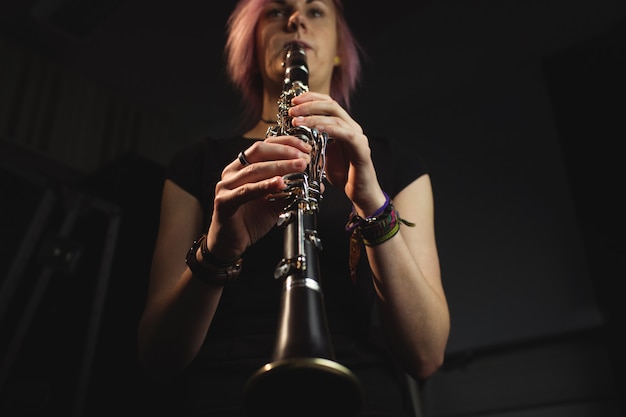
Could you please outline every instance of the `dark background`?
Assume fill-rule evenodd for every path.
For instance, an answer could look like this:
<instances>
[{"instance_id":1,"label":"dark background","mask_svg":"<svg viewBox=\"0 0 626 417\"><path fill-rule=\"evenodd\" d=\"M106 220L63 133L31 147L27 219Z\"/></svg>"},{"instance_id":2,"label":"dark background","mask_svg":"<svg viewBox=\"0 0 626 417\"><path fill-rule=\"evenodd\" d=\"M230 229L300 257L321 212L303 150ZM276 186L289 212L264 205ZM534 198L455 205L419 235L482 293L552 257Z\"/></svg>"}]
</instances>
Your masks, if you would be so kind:
<instances>
[{"instance_id":1,"label":"dark background","mask_svg":"<svg viewBox=\"0 0 626 417\"><path fill-rule=\"evenodd\" d=\"M445 367L417 395L425 416L615 416L624 414L624 310L620 283L624 277L622 141L625 135L626 2L605 0L487 1L402 1L392 2L346 1L348 17L367 52L363 85L355 98L352 113L368 134L397 137L402 145L398 152L420 152L429 163L435 193L437 230L444 282L452 315L452 330ZM224 21L234 3L191 0L40 0L0 1L0 197L2 241L0 304L1 352L0 409L3 415L107 415L122 410L148 415L138 399L155 395L139 374L136 363L135 331L145 292L163 170L172 152L205 134L224 135L237 125L238 102L223 74Z\"/></svg>"}]
</instances>

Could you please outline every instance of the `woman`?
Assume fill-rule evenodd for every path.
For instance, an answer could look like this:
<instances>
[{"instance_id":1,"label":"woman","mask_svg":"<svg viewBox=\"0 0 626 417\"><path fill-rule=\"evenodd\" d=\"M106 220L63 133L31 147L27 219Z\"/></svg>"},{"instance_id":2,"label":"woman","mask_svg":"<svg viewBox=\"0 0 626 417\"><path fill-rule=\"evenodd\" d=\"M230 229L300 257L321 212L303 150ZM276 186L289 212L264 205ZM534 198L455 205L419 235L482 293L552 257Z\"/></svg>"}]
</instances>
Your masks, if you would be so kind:
<instances>
[{"instance_id":1,"label":"woman","mask_svg":"<svg viewBox=\"0 0 626 417\"><path fill-rule=\"evenodd\" d=\"M275 267L283 255L283 231L275 225L285 203L266 198L286 188L285 175L304 171L310 161L311 145L293 136L267 135L267 128L276 125L277 103L283 90L285 45L296 42L305 48L309 71L308 92L294 97L288 112L293 126L314 128L332 138L326 152L326 177L318 218L318 233L323 243L320 259L325 307L337 361L352 370L363 386L363 403L359 415L410 416L403 376L407 375L424 382L442 366L449 330L448 308L441 281L433 218L434 205L429 175L417 156L391 152L389 143L368 138L346 110L359 73L358 46L347 25L340 0L240 0L229 19L226 49L229 75L242 94L251 126L243 135L220 140L208 138L184 150L173 159L163 189L160 221L146 305L139 327L140 361L147 374L180 390L180 415L244 415L243 387L250 375L270 360L274 345L282 285L274 276ZM351 236L365 237L356 269L349 266ZM412 224L401 224L400 216Z\"/></svg>"}]
</instances>

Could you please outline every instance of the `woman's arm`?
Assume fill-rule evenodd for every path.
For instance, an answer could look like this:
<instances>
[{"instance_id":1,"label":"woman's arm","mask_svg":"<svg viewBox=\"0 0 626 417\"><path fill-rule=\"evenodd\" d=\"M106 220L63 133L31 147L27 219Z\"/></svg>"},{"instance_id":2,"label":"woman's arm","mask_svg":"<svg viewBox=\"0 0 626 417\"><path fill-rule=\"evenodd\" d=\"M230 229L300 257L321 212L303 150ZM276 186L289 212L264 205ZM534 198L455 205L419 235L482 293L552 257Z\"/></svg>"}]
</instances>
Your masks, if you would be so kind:
<instances>
[{"instance_id":1,"label":"woman's arm","mask_svg":"<svg viewBox=\"0 0 626 417\"><path fill-rule=\"evenodd\" d=\"M166 180L163 188L159 230L154 250L148 294L144 311L139 324L139 356L141 364L148 374L158 379L167 379L181 370L195 357L203 341L213 317L221 295L222 286L210 286L193 277L185 262L185 258L192 243L202 230L202 211L199 201L170 180Z\"/></svg>"},{"instance_id":2,"label":"woman's arm","mask_svg":"<svg viewBox=\"0 0 626 417\"><path fill-rule=\"evenodd\" d=\"M377 291L383 327L391 348L403 364L410 375L419 380L423 380L434 374L442 365L450 327L448 306L442 285L438 255L435 238L433 199L429 175L422 175L393 198L393 202L401 217L415 224L414 228L401 224L398 234L380 245L366 247L368 259L374 275L374 284Z\"/></svg>"}]
</instances>

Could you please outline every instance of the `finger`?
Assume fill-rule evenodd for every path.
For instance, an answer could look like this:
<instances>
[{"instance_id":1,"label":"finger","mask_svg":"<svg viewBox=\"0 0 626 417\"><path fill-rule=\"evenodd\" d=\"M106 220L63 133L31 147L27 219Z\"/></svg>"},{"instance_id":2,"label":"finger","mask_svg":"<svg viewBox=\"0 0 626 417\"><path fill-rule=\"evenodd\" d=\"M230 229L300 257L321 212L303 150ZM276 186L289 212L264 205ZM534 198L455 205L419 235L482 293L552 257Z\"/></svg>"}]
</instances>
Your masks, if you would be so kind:
<instances>
[{"instance_id":1,"label":"finger","mask_svg":"<svg viewBox=\"0 0 626 417\"><path fill-rule=\"evenodd\" d=\"M216 189L215 200L214 202L220 213L229 216L235 213L241 205L259 198L265 198L266 195L281 191L285 186L282 176L276 176L265 180L257 182L246 183L237 187L231 188L222 181L218 182Z\"/></svg>"},{"instance_id":2,"label":"finger","mask_svg":"<svg viewBox=\"0 0 626 417\"><path fill-rule=\"evenodd\" d=\"M292 105L296 105L307 102L314 101L326 101L330 102L335 101L328 95L311 91L309 91L302 94L295 96L292 100Z\"/></svg>"},{"instance_id":3,"label":"finger","mask_svg":"<svg viewBox=\"0 0 626 417\"><path fill-rule=\"evenodd\" d=\"M261 183L278 176L283 176L291 173L304 171L310 158L307 154L306 158L300 158L284 160L257 162L240 168L232 169L226 168L221 179L218 183L219 190L234 190L239 188L238 192L244 194L245 201L250 201L259 196L255 194L246 195L251 189L240 188L247 184ZM237 164L241 165L238 160L230 164Z\"/></svg>"},{"instance_id":4,"label":"finger","mask_svg":"<svg viewBox=\"0 0 626 417\"><path fill-rule=\"evenodd\" d=\"M227 175L235 171L240 171L250 166L260 162L275 161L286 161L298 159L303 159L308 162L310 158L311 145L308 144L301 140L291 136L284 136L271 141L255 142L252 146L240 152L237 156L223 171L223 176Z\"/></svg>"},{"instance_id":5,"label":"finger","mask_svg":"<svg viewBox=\"0 0 626 417\"><path fill-rule=\"evenodd\" d=\"M298 104L294 104L289 110L289 114L292 118L292 124L300 126L304 125L311 127L316 127L319 125L343 125L360 133L362 132L361 126L351 117L349 113L334 100L317 100L313 101L297 101Z\"/></svg>"},{"instance_id":6,"label":"finger","mask_svg":"<svg viewBox=\"0 0 626 417\"><path fill-rule=\"evenodd\" d=\"M277 136L275 137L270 137L265 139L263 143L287 145L295 148L307 154L311 152L312 148L309 144L294 136Z\"/></svg>"}]
</instances>

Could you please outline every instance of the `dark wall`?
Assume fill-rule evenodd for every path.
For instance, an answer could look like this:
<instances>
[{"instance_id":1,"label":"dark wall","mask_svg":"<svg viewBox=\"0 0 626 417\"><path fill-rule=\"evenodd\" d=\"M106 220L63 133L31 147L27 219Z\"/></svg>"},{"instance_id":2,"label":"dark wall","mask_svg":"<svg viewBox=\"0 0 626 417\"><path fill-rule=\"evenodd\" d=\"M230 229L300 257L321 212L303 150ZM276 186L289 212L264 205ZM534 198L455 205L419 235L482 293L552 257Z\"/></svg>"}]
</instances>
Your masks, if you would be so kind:
<instances>
[{"instance_id":1,"label":"dark wall","mask_svg":"<svg viewBox=\"0 0 626 417\"><path fill-rule=\"evenodd\" d=\"M554 18L567 12L566 2L537 2L503 2L475 8L467 2L448 2L435 11L426 8L366 41L372 59L367 62L364 85L355 102L354 113L369 133L398 138L398 152L419 152L430 166L435 195L436 223L444 283L452 312L452 330L445 368L423 388L424 409L428 416L492 415L547 415L618 416L618 393L624 392L623 332L624 310L619 289L624 234L620 142L626 136L623 125L626 63L624 20L597 29L594 9L582 2L572 2L580 11L571 20ZM85 406L91 415L107 415L137 395L150 395L138 371L135 356L135 329L145 293L146 275L155 230L163 166L136 155L125 156L86 178L58 166L34 179L43 162L39 158L25 159L20 167L2 171L2 230L11 230L11 239L3 239L2 273L7 273L19 249L11 241L22 241L48 184L55 191L54 216L47 228L56 229L71 206L63 187L103 202L82 213L80 233L71 236L86 249L83 261L69 276L74 280L91 282L85 287L68 286L67 271L54 269L55 290L46 306L48 313L75 307L78 319L89 313L90 304L68 302L82 296L91 300L110 213L101 207L114 207L121 221L107 291ZM66 343L45 343L55 335L36 334L35 352L42 348L53 365L50 374L37 374L42 368L16 368L35 374L35 379L9 377L37 384L18 385L21 405L45 405L64 412L72 407L75 377L62 362L54 363L56 348L84 346L85 321ZM35 264L25 276L27 300L41 271L42 264ZM50 329L62 322L40 312L36 319L38 326ZM46 403L56 388L64 390L61 403ZM589 10L590 24L579 17ZM38 414L31 409L18 414ZM82 357L83 347L74 356Z\"/></svg>"},{"instance_id":2,"label":"dark wall","mask_svg":"<svg viewBox=\"0 0 626 417\"><path fill-rule=\"evenodd\" d=\"M626 81L623 75L626 71L626 22L622 22L603 35L583 42L545 60L545 69L548 89L553 103L555 120L564 157L570 186L596 299L606 321L607 339L619 392L626 393L626 361L623 354L626 348L622 335L626 325L626 311L622 298L620 278L624 274L622 261L626 246L623 238L626 228L624 217L625 204L620 192L625 178L621 154L618 150L621 139L626 137L626 128L622 120L626 112Z\"/></svg>"},{"instance_id":3,"label":"dark wall","mask_svg":"<svg viewBox=\"0 0 626 417\"><path fill-rule=\"evenodd\" d=\"M138 366L136 340L137 326L146 294L152 246L155 239L164 167L136 155L124 155L95 174L86 176L31 152L2 144L0 166L3 254L0 265L0 331L3 335L0 347L0 414L7 416L40 416L49 415L102 416L116 414L123 406L126 413L148 413L144 402L141 410L136 409L140 398L149 394L149 384L143 378Z\"/></svg>"},{"instance_id":4,"label":"dark wall","mask_svg":"<svg viewBox=\"0 0 626 417\"><path fill-rule=\"evenodd\" d=\"M624 87L624 18L585 36L572 27L554 25L552 36L537 36L531 23L546 17L520 13L522 3L509 2L510 11L495 19L486 9L476 8L464 15L454 8L430 21L425 17L378 38L371 44L379 61L372 63L362 106L356 108L373 132L398 137L400 152L420 152L430 164L436 204L436 223L444 283L449 299L453 325L445 368L428 383L423 391L426 413L433 416L480 415L513 415L523 409L526 416L619 415L623 414L624 344L620 340L625 319L618 286L623 248L623 204L617 201L623 176L615 147L626 132L622 123ZM407 46L401 55L387 45L395 41ZM561 36L568 31L579 34L564 42Z\"/></svg>"},{"instance_id":5,"label":"dark wall","mask_svg":"<svg viewBox=\"0 0 626 417\"><path fill-rule=\"evenodd\" d=\"M453 313L453 330L448 351L452 353L513 343L598 327L606 321L605 312L599 308L583 235L571 170L585 169L572 160L577 155L564 152L563 145L582 142L576 137L568 137L568 129L580 135L579 116L565 112L588 107L598 110L598 102L616 97L617 58L593 59L581 55L582 44L589 50L612 49L613 55L621 54L619 23L609 24L586 35L577 22L549 33L527 23L548 24L547 16L538 15L542 10L511 2L507 11L456 4L449 9L423 10L411 24L398 27L367 44L377 59L369 64L364 88L354 110L371 133L397 138L400 152L418 152L429 161L435 193L437 227L444 279ZM595 71L606 71L605 83L614 85L612 89L597 91L595 77L583 74L579 60L593 61ZM596 91L596 97L582 97L581 91ZM605 123L590 114L588 124ZM573 87L566 83L574 78L578 81ZM584 145L596 144L586 139Z\"/></svg>"}]
</instances>

